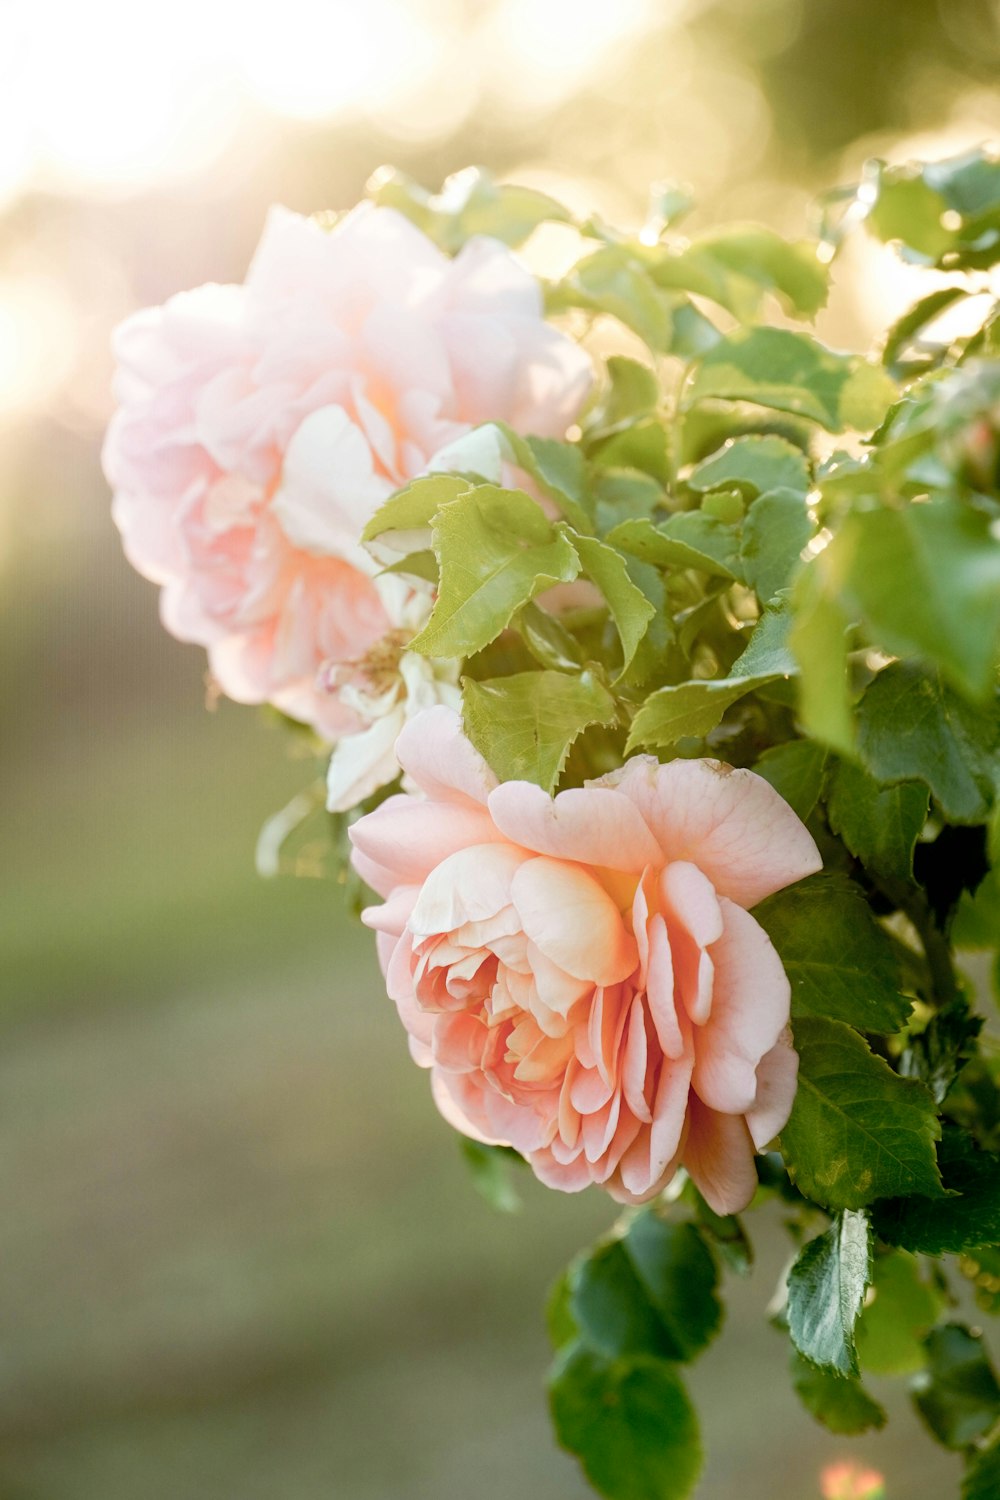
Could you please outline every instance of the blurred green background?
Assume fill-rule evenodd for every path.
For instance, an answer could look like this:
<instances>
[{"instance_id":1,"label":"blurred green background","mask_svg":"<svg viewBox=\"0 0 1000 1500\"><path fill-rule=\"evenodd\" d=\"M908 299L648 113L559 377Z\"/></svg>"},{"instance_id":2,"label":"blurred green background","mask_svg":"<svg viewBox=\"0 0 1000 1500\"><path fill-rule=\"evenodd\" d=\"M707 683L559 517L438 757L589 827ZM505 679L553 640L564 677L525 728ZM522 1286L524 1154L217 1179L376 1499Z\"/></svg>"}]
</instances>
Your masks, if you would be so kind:
<instances>
[{"instance_id":1,"label":"blurred green background","mask_svg":"<svg viewBox=\"0 0 1000 1500\"><path fill-rule=\"evenodd\" d=\"M204 280L240 280L272 200L306 211L352 204L375 166L389 159L430 185L473 160L634 224L651 178L682 177L698 191L700 222L747 217L802 231L811 193L852 176L866 155L942 154L998 133L999 8L982 0L284 0L277 7L177 0L163 13L123 0L0 0L0 647L3 863L0 885L0 1500L506 1500L572 1500L588 1491L549 1437L543 1397L545 1288L572 1251L613 1219L600 1194L567 1199L527 1184L521 1215L497 1216L475 1195L384 995L367 934L345 918L338 889L315 880L258 881L252 857L257 827L312 774L253 712L224 703L206 713L202 656L160 631L154 589L129 571L110 522L98 446L110 409L108 331L127 311ZM885 1468L891 1500L941 1500L957 1490L956 1466L918 1434L902 1393L885 1393L898 1418L885 1436L837 1444L796 1408L764 1310L786 1253L774 1222L762 1223L756 1274L733 1288L729 1330L692 1373L709 1443L706 1500L812 1500L823 1463L851 1454ZM881 250L857 248L843 265L823 335L855 344L907 302L912 283Z\"/></svg>"}]
</instances>

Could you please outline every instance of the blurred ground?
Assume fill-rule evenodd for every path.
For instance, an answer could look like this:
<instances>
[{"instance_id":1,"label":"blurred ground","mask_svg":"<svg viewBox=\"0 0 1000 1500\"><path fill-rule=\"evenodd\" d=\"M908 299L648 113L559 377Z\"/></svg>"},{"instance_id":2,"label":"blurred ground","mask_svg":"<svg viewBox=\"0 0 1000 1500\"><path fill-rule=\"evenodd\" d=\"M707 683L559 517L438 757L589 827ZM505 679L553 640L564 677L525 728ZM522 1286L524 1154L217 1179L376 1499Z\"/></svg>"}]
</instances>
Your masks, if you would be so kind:
<instances>
[{"instance_id":1,"label":"blurred ground","mask_svg":"<svg viewBox=\"0 0 1000 1500\"><path fill-rule=\"evenodd\" d=\"M225 0L180 0L156 20L128 0L0 0L0 913L0 1500L582 1500L589 1491L549 1436L542 1389L544 1290L573 1251L612 1221L602 1197L564 1198L527 1185L524 1213L497 1217L474 1193L384 995L367 936L344 919L337 890L314 881L259 882L252 867L256 830L311 774L248 709L203 710L202 657L160 631L153 588L130 574L111 526L97 448L110 410L108 332L131 309L207 279L240 279L272 200L306 211L354 202L373 168L390 158L429 185L472 160L568 194L577 205L636 222L651 177L691 180L706 219L750 217L801 232L811 191L849 178L870 151L943 153L1000 130L998 6L986 0L656 0L324 0L243 9ZM887 1469L890 1500L944 1500L956 1491L955 1465L921 1437L898 1392L888 1436L838 1444L797 1409L764 1311L786 1250L765 1217L757 1274L733 1290L730 1328L692 1373L710 1452L704 1500L814 1500L821 1463L853 1453ZM908 290L884 256L848 264L823 336L848 344L891 316Z\"/></svg>"}]
</instances>

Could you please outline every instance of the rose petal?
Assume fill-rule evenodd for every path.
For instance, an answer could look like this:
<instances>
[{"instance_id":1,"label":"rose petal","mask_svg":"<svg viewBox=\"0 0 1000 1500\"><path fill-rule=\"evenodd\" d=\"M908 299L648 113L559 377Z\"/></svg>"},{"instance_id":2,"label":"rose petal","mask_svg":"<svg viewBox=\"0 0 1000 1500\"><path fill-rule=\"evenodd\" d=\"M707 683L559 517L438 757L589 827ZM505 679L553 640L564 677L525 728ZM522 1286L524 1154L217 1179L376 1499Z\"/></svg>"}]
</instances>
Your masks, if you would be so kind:
<instances>
[{"instance_id":1,"label":"rose petal","mask_svg":"<svg viewBox=\"0 0 1000 1500\"><path fill-rule=\"evenodd\" d=\"M786 1028L773 1048L765 1054L757 1068L757 1095L753 1106L746 1114L747 1122L755 1147L762 1151L783 1128L790 1115L796 1091L799 1059L793 1045L790 1029Z\"/></svg>"},{"instance_id":2,"label":"rose petal","mask_svg":"<svg viewBox=\"0 0 1000 1500\"><path fill-rule=\"evenodd\" d=\"M497 826L508 838L537 853L623 871L641 872L646 865L662 863L662 853L633 802L609 788L568 789L551 799L540 787L525 781L503 782L490 794L489 807Z\"/></svg>"},{"instance_id":3,"label":"rose petal","mask_svg":"<svg viewBox=\"0 0 1000 1500\"><path fill-rule=\"evenodd\" d=\"M712 760L676 760L662 766L650 756L637 756L604 780L634 801L669 861L687 860L707 876L717 893L747 908L788 885L822 868L822 861L811 835L790 807L769 784L749 770L734 769Z\"/></svg>"},{"instance_id":4,"label":"rose petal","mask_svg":"<svg viewBox=\"0 0 1000 1500\"><path fill-rule=\"evenodd\" d=\"M530 858L515 872L510 895L522 919L525 933L547 957L572 976L603 986L625 979L636 967L638 952L633 936L627 931L618 908L597 881L578 866L543 857Z\"/></svg>"},{"instance_id":5,"label":"rose petal","mask_svg":"<svg viewBox=\"0 0 1000 1500\"><path fill-rule=\"evenodd\" d=\"M746 1121L742 1115L724 1114L707 1108L692 1091L689 1099L688 1112L689 1129L683 1152L683 1163L694 1183L710 1207L720 1215L736 1213L747 1207L754 1195L757 1185L753 1145Z\"/></svg>"},{"instance_id":6,"label":"rose petal","mask_svg":"<svg viewBox=\"0 0 1000 1500\"><path fill-rule=\"evenodd\" d=\"M440 802L456 801L486 804L490 794L498 784L496 776L464 735L458 713L442 704L414 716L403 729L396 746L397 757L406 774L428 797Z\"/></svg>"},{"instance_id":7,"label":"rose petal","mask_svg":"<svg viewBox=\"0 0 1000 1500\"><path fill-rule=\"evenodd\" d=\"M790 984L771 941L753 917L730 901L722 900L724 934L712 948L715 978L711 1018L697 1031L694 1040L696 1059L692 1086L707 1106L732 1114L747 1112L757 1097L757 1067L789 1022Z\"/></svg>"}]
</instances>

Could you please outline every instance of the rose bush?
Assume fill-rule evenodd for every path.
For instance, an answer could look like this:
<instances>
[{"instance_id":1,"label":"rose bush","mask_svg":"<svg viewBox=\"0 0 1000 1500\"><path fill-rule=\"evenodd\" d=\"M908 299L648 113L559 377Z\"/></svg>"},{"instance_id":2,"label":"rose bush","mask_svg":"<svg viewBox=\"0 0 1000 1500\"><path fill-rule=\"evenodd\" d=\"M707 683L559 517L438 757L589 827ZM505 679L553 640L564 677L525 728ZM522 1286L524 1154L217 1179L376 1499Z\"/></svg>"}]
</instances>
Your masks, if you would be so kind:
<instances>
[{"instance_id":1,"label":"rose bush","mask_svg":"<svg viewBox=\"0 0 1000 1500\"><path fill-rule=\"evenodd\" d=\"M274 209L243 286L206 286L131 317L116 333L118 411L109 429L103 460L115 492L114 515L133 565L163 587L162 619L175 636L207 646L213 675L226 693L241 702L269 702L332 738L364 725L340 695L325 692L316 675L324 663L356 660L392 627L371 578L376 569L359 544L360 531L380 503L474 424L490 419L542 436L562 436L590 385L590 361L577 345L543 322L540 287L503 244L475 237L451 260L395 210L364 204L328 230L309 218Z\"/></svg>"},{"instance_id":2,"label":"rose bush","mask_svg":"<svg viewBox=\"0 0 1000 1500\"><path fill-rule=\"evenodd\" d=\"M752 1158L785 1124L794 1095L797 1060L788 1036L789 986L777 953L747 908L822 866L815 844L794 813L761 777L708 760L660 763L648 756L633 757L617 772L552 799L531 782L500 782L464 736L457 713L439 706L409 721L396 745L399 762L423 795L394 796L351 828L355 867L386 901L363 915L376 930L389 993L399 1008L417 1061L432 1068L436 1100L449 1121L479 1140L514 1145L546 1184L571 1191L600 1182L619 1200L641 1202L659 1191L682 1162L711 1206L722 1214L744 1208L757 1186Z\"/></svg>"}]
</instances>

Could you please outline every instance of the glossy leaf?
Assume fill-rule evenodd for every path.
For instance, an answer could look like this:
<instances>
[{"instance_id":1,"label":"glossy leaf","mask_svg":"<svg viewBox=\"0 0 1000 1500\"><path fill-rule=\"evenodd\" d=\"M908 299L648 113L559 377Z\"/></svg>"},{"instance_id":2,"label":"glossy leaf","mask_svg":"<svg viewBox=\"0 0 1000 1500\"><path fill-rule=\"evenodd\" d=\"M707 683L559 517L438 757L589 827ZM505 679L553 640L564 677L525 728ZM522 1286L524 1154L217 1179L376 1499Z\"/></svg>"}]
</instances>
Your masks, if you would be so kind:
<instances>
[{"instance_id":1,"label":"glossy leaf","mask_svg":"<svg viewBox=\"0 0 1000 1500\"><path fill-rule=\"evenodd\" d=\"M697 1229L689 1223L671 1223L648 1211L637 1216L624 1235L579 1258L570 1269L570 1310L580 1337L589 1347L611 1357L641 1353L672 1361L688 1361L701 1351L718 1330L723 1312L715 1292L718 1277L714 1261Z\"/></svg>"},{"instance_id":2,"label":"glossy leaf","mask_svg":"<svg viewBox=\"0 0 1000 1500\"><path fill-rule=\"evenodd\" d=\"M815 1364L843 1375L859 1373L854 1331L872 1274L872 1236L866 1213L846 1211L835 1218L829 1229L806 1244L788 1274L786 1315L792 1341L800 1353Z\"/></svg>"},{"instance_id":3,"label":"glossy leaf","mask_svg":"<svg viewBox=\"0 0 1000 1500\"><path fill-rule=\"evenodd\" d=\"M770 748L762 754L754 764L753 770L771 784L804 822L815 807L823 792L828 772L829 754L823 746L811 740L804 739L790 741Z\"/></svg>"},{"instance_id":4,"label":"glossy leaf","mask_svg":"<svg viewBox=\"0 0 1000 1500\"><path fill-rule=\"evenodd\" d=\"M966 703L943 684L937 675L898 661L879 673L860 700L858 715L858 753L864 765L882 785L917 779L924 781L948 817L958 823L978 823L988 815L995 785L1000 781L1000 702L980 710Z\"/></svg>"},{"instance_id":5,"label":"glossy leaf","mask_svg":"<svg viewBox=\"0 0 1000 1500\"><path fill-rule=\"evenodd\" d=\"M792 1016L827 1018L870 1032L891 1033L900 1029L909 1014L912 1003L899 991L900 973L891 942L874 917L862 891L850 880L834 875L818 875L767 898L753 913L773 942L792 986Z\"/></svg>"},{"instance_id":6,"label":"glossy leaf","mask_svg":"<svg viewBox=\"0 0 1000 1500\"><path fill-rule=\"evenodd\" d=\"M873 1223L882 1241L914 1251L934 1255L960 1252L1000 1242L1000 1157L977 1148L971 1137L950 1127L942 1139L939 1156L943 1184L949 1197L906 1197L878 1204L873 1211Z\"/></svg>"},{"instance_id":7,"label":"glossy leaf","mask_svg":"<svg viewBox=\"0 0 1000 1500\"><path fill-rule=\"evenodd\" d=\"M792 1027L800 1061L797 1094L790 1119L781 1134L782 1148L795 1185L808 1197L830 1209L861 1208L879 1198L921 1192L932 1195L941 1191L933 1145L940 1132L933 1101L923 1084L897 1076L885 1061L871 1053L863 1039L841 1021L803 1017Z\"/></svg>"},{"instance_id":8,"label":"glossy leaf","mask_svg":"<svg viewBox=\"0 0 1000 1500\"><path fill-rule=\"evenodd\" d=\"M860 764L845 760L837 765L831 774L827 808L831 829L842 837L848 849L875 875L903 881L912 881L914 845L927 820L929 799L926 785L918 782L903 782L883 788Z\"/></svg>"}]
</instances>

